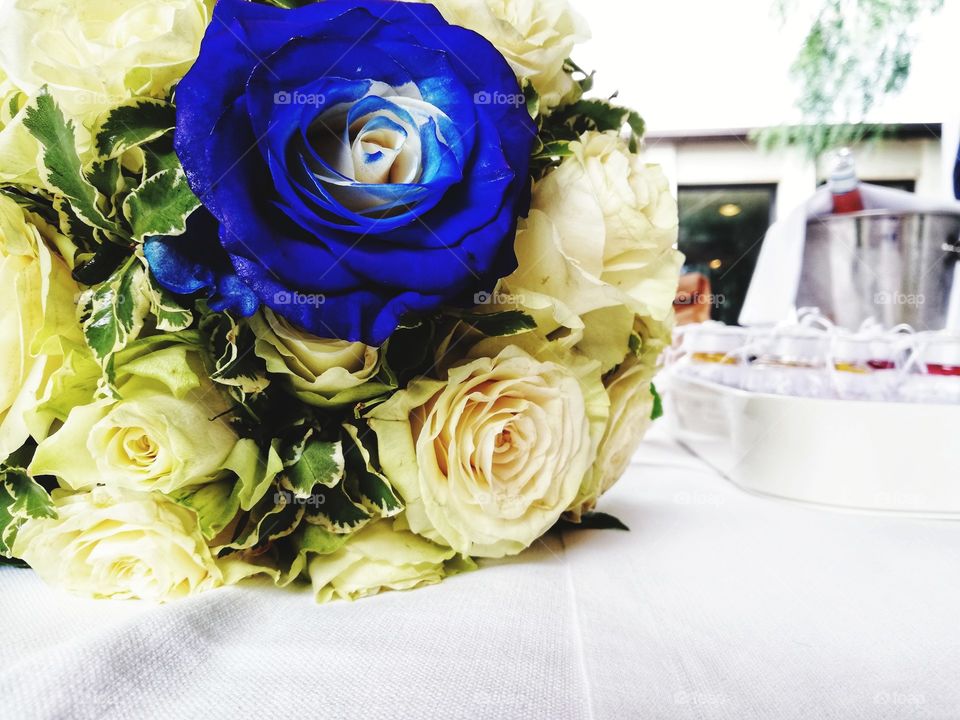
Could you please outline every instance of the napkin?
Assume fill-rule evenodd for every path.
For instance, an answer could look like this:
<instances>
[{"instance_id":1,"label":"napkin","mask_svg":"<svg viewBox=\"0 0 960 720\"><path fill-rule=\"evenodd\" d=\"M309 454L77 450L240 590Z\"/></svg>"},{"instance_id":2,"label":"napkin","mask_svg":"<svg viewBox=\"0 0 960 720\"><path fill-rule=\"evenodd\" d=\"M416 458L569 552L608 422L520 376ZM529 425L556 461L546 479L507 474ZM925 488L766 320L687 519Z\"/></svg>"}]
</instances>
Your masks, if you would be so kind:
<instances>
[{"instance_id":1,"label":"napkin","mask_svg":"<svg viewBox=\"0 0 960 720\"><path fill-rule=\"evenodd\" d=\"M832 212L832 197L828 188L824 185L806 201L770 227L766 234L739 319L741 325L771 325L793 318L796 313L796 299L803 262L807 221L812 218L828 215ZM865 209L898 212L960 212L960 204L925 198L909 192L862 183L860 189ZM951 324L960 324L960 298L952 298L951 308L956 307ZM960 285L954 282L954 293L960 295Z\"/></svg>"}]
</instances>

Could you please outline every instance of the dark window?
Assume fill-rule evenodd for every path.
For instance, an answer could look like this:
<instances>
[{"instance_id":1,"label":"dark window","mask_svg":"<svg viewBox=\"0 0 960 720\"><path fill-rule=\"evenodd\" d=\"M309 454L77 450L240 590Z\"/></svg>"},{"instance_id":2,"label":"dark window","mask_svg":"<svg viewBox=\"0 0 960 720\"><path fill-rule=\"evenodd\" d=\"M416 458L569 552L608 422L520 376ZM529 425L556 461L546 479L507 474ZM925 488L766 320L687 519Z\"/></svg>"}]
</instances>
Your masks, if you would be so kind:
<instances>
[{"instance_id":1,"label":"dark window","mask_svg":"<svg viewBox=\"0 0 960 720\"><path fill-rule=\"evenodd\" d=\"M776 185L758 184L747 185L679 186L678 193L680 226L679 247L686 257L684 272L700 272L710 279L712 299L711 318L730 324L736 324L752 275L766 231L773 220L776 195Z\"/></svg>"}]
</instances>

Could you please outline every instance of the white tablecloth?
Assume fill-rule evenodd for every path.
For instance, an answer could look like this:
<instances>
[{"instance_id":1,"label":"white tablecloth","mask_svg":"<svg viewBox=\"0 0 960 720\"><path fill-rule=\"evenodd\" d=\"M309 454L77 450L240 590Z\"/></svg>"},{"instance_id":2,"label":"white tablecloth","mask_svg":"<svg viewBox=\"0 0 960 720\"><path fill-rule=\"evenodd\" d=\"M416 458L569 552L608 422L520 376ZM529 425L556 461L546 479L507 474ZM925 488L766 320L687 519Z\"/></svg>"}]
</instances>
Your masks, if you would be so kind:
<instances>
[{"instance_id":1,"label":"white tablecloth","mask_svg":"<svg viewBox=\"0 0 960 720\"><path fill-rule=\"evenodd\" d=\"M73 599L45 588L29 570L0 568L0 718L192 718L301 717L326 718L654 718L805 719L960 718L960 524L841 514L745 495L655 431L626 476L600 506L629 524L631 531L582 531L552 537L521 557L417 591L316 607L308 592L251 585L222 590L166 606Z\"/></svg>"}]
</instances>

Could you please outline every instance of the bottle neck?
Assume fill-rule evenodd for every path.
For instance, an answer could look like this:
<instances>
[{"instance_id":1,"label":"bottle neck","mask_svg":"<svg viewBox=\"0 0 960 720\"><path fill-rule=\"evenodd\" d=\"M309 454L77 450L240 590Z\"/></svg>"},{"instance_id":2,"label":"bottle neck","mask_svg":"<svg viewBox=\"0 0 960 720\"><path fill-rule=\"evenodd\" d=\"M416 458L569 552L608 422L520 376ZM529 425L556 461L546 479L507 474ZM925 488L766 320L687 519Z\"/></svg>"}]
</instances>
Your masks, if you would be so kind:
<instances>
[{"instance_id":1,"label":"bottle neck","mask_svg":"<svg viewBox=\"0 0 960 720\"><path fill-rule=\"evenodd\" d=\"M842 175L832 175L828 180L827 185L831 193L835 195L840 195L849 193L858 189L860 183L856 175L843 173Z\"/></svg>"}]
</instances>

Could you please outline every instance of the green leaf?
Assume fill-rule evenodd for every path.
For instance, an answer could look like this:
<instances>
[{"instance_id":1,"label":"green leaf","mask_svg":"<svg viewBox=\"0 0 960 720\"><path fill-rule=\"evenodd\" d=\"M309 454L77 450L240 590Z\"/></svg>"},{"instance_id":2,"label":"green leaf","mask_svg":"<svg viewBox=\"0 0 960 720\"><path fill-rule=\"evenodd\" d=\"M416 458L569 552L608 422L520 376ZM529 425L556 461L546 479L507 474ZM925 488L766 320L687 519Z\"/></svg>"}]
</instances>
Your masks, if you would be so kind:
<instances>
[{"instance_id":1,"label":"green leaf","mask_svg":"<svg viewBox=\"0 0 960 720\"><path fill-rule=\"evenodd\" d=\"M221 556L240 550L253 551L265 547L274 541L292 534L296 530L304 516L304 505L300 503L289 503L285 494L274 486L277 491L271 495L269 493L243 517L232 541L214 549Z\"/></svg>"},{"instance_id":2,"label":"green leaf","mask_svg":"<svg viewBox=\"0 0 960 720\"><path fill-rule=\"evenodd\" d=\"M171 103L160 100L145 98L140 98L125 103L111 110L100 122L95 132L95 143L98 154L103 157L114 158L130 148L142 145L172 130L175 126L175 108Z\"/></svg>"},{"instance_id":3,"label":"green leaf","mask_svg":"<svg viewBox=\"0 0 960 720\"><path fill-rule=\"evenodd\" d=\"M60 195L53 197L52 204L58 220L53 224L59 227L62 233L73 240L76 245L83 246L96 245L99 241L95 236L93 228L81 220L67 198ZM114 243L109 243L115 247L122 247Z\"/></svg>"},{"instance_id":4,"label":"green leaf","mask_svg":"<svg viewBox=\"0 0 960 720\"><path fill-rule=\"evenodd\" d=\"M581 516L580 522L577 523L563 522L565 529L615 529L629 531L629 527L616 517L605 513L593 511L585 513Z\"/></svg>"},{"instance_id":5,"label":"green leaf","mask_svg":"<svg viewBox=\"0 0 960 720\"><path fill-rule=\"evenodd\" d=\"M287 468L285 485L298 497L305 498L310 497L314 488L318 485L333 487L344 477L344 456L341 441L326 441L311 439L306 443L300 456L296 463Z\"/></svg>"},{"instance_id":6,"label":"green leaf","mask_svg":"<svg viewBox=\"0 0 960 720\"><path fill-rule=\"evenodd\" d=\"M118 226L103 215L100 209L102 203L96 188L84 176L76 147L73 123L65 119L63 113L45 89L35 98L35 104L28 105L25 112L24 125L43 147L43 166L40 170L46 182L68 200L76 214L84 223L112 234L119 234Z\"/></svg>"},{"instance_id":7,"label":"green leaf","mask_svg":"<svg viewBox=\"0 0 960 720\"><path fill-rule=\"evenodd\" d=\"M581 96L593 88L595 76L595 72L588 72L582 68L570 58L566 58L564 65L564 70L569 73L575 75L580 75L582 79L575 79L580 89Z\"/></svg>"},{"instance_id":8,"label":"green leaf","mask_svg":"<svg viewBox=\"0 0 960 720\"><path fill-rule=\"evenodd\" d=\"M305 569L308 555L329 555L340 549L348 539L349 535L333 533L318 525L310 523L302 523L282 546L278 563L283 571L282 577L278 584L283 586L299 577Z\"/></svg>"},{"instance_id":9,"label":"green leaf","mask_svg":"<svg viewBox=\"0 0 960 720\"><path fill-rule=\"evenodd\" d=\"M436 345L434 341L436 327L433 322L423 321L407 327L399 327L391 334L381 352L382 362L381 371L386 384L395 387L406 384L411 378L424 372L432 362L432 352Z\"/></svg>"},{"instance_id":10,"label":"green leaf","mask_svg":"<svg viewBox=\"0 0 960 720\"><path fill-rule=\"evenodd\" d=\"M77 281L85 285L91 286L106 281L130 255L128 248L111 243L101 245L89 259L78 264L72 272L72 277Z\"/></svg>"},{"instance_id":11,"label":"green leaf","mask_svg":"<svg viewBox=\"0 0 960 720\"><path fill-rule=\"evenodd\" d=\"M81 321L85 337L97 360L104 366L111 355L124 347L139 334L149 308L149 299L143 289L145 270L136 258L131 257L104 282L84 292L80 297Z\"/></svg>"},{"instance_id":12,"label":"green leaf","mask_svg":"<svg viewBox=\"0 0 960 720\"><path fill-rule=\"evenodd\" d=\"M385 517L394 516L403 510L403 503L393 489L388 479L379 469L376 439L371 437L369 442L364 444L362 437L371 435L366 426L362 429L350 424L344 424L345 438L345 456L346 475L355 482L359 492L360 504L370 512Z\"/></svg>"},{"instance_id":13,"label":"green leaf","mask_svg":"<svg viewBox=\"0 0 960 720\"><path fill-rule=\"evenodd\" d=\"M121 165L119 160L108 159L92 164L87 173L89 181L106 200L111 212L115 208L112 199L124 189L124 183L121 171Z\"/></svg>"},{"instance_id":14,"label":"green leaf","mask_svg":"<svg viewBox=\"0 0 960 720\"><path fill-rule=\"evenodd\" d=\"M152 273L148 271L145 288L149 298L151 312L156 319L157 329L163 332L177 332L188 328L193 322L193 313L181 305L166 289L159 285Z\"/></svg>"},{"instance_id":15,"label":"green leaf","mask_svg":"<svg viewBox=\"0 0 960 720\"><path fill-rule=\"evenodd\" d=\"M348 495L345 482L341 482L330 488L321 485L310 499L309 510L304 518L308 523L317 524L331 532L338 534L348 534L354 532L371 520L371 513Z\"/></svg>"},{"instance_id":16,"label":"green leaf","mask_svg":"<svg viewBox=\"0 0 960 720\"><path fill-rule=\"evenodd\" d=\"M663 416L664 412L662 399L655 385L651 381L650 386L650 391L654 399L651 414L651 420L656 420Z\"/></svg>"},{"instance_id":17,"label":"green leaf","mask_svg":"<svg viewBox=\"0 0 960 720\"><path fill-rule=\"evenodd\" d=\"M130 224L134 242L141 242L148 236L178 235L185 231L187 217L200 206L200 202L190 189L183 171L178 168L164 170L149 178L138 188L128 195L123 204L123 214Z\"/></svg>"},{"instance_id":18,"label":"green leaf","mask_svg":"<svg viewBox=\"0 0 960 720\"><path fill-rule=\"evenodd\" d=\"M639 114L632 110L602 99L582 99L576 102L558 109L544 120L541 136L544 142L545 150L538 153L535 160L542 164L550 155L545 151L548 146L555 152L561 148L557 143L574 141L587 131L605 132L610 131L620 132L627 126L631 131L630 146L634 151L645 130L644 122Z\"/></svg>"},{"instance_id":19,"label":"green leaf","mask_svg":"<svg viewBox=\"0 0 960 720\"><path fill-rule=\"evenodd\" d=\"M181 165L179 159L173 150L171 144L168 148L166 138L162 138L162 142L154 143L148 146L143 147L145 156L144 177L151 177L165 170L174 169L181 169Z\"/></svg>"},{"instance_id":20,"label":"green leaf","mask_svg":"<svg viewBox=\"0 0 960 720\"><path fill-rule=\"evenodd\" d=\"M536 118L540 112L540 97L533 85L530 81L525 79L523 83L522 89L525 97L526 109L531 118Z\"/></svg>"},{"instance_id":21,"label":"green leaf","mask_svg":"<svg viewBox=\"0 0 960 720\"><path fill-rule=\"evenodd\" d=\"M58 515L46 490L32 479L22 468L4 468L0 473L0 554L9 558L18 530L27 519L46 518L54 518Z\"/></svg>"},{"instance_id":22,"label":"green leaf","mask_svg":"<svg viewBox=\"0 0 960 720\"><path fill-rule=\"evenodd\" d=\"M246 322L238 323L229 313L208 313L203 316L200 325L201 331L206 335L214 361L214 371L210 374L213 381L231 388L236 399L241 403L246 403L249 396L254 396L264 391L270 384L263 361L253 352L255 337Z\"/></svg>"},{"instance_id":23,"label":"green leaf","mask_svg":"<svg viewBox=\"0 0 960 720\"><path fill-rule=\"evenodd\" d=\"M628 109L626 117L626 122L631 129L635 137L640 138L645 134L645 122L641 116L636 112Z\"/></svg>"},{"instance_id":24,"label":"green leaf","mask_svg":"<svg viewBox=\"0 0 960 720\"><path fill-rule=\"evenodd\" d=\"M471 325L478 331L487 336L507 336L519 334L536 328L536 322L530 315L518 310L511 310L484 314L478 313L466 313L459 315L462 320Z\"/></svg>"},{"instance_id":25,"label":"green leaf","mask_svg":"<svg viewBox=\"0 0 960 720\"><path fill-rule=\"evenodd\" d=\"M544 143L542 148L537 157L545 157L550 158L571 156L572 152L569 147L571 141L567 140L555 140Z\"/></svg>"},{"instance_id":26,"label":"green leaf","mask_svg":"<svg viewBox=\"0 0 960 720\"><path fill-rule=\"evenodd\" d=\"M200 528L203 535L208 540L214 538L231 522L240 509L239 493L236 488L237 484L228 480L223 480L202 485L183 488L173 493L171 497L174 501L192 510L197 514Z\"/></svg>"}]
</instances>

